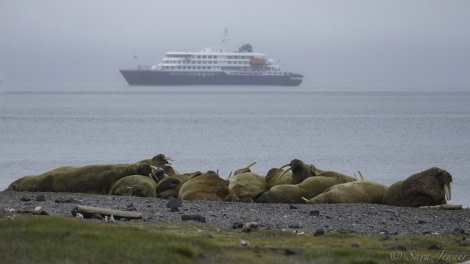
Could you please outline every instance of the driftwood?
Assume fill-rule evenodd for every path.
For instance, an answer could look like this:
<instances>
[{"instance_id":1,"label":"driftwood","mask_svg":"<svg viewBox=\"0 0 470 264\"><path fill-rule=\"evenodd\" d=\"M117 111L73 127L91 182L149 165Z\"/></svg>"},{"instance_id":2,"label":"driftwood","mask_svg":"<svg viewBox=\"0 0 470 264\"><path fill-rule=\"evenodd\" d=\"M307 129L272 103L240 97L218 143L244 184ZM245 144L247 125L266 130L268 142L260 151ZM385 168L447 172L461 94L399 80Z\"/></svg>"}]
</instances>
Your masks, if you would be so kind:
<instances>
[{"instance_id":1,"label":"driftwood","mask_svg":"<svg viewBox=\"0 0 470 264\"><path fill-rule=\"evenodd\" d=\"M427 206L421 206L418 208L434 208L448 210L458 210L462 209L462 205L445 204L441 204L443 205Z\"/></svg>"},{"instance_id":2,"label":"driftwood","mask_svg":"<svg viewBox=\"0 0 470 264\"><path fill-rule=\"evenodd\" d=\"M50 213L45 210L41 207L37 207L34 209L24 209L24 208L17 211L17 213L24 214L42 215L50 215Z\"/></svg>"},{"instance_id":3,"label":"driftwood","mask_svg":"<svg viewBox=\"0 0 470 264\"><path fill-rule=\"evenodd\" d=\"M85 206L78 206L72 210L72 214L74 217L78 213L82 214L85 217L95 214L99 214L105 216L113 216L116 218L138 219L142 219L142 214L137 212L132 212L113 209L101 208L97 207Z\"/></svg>"}]
</instances>

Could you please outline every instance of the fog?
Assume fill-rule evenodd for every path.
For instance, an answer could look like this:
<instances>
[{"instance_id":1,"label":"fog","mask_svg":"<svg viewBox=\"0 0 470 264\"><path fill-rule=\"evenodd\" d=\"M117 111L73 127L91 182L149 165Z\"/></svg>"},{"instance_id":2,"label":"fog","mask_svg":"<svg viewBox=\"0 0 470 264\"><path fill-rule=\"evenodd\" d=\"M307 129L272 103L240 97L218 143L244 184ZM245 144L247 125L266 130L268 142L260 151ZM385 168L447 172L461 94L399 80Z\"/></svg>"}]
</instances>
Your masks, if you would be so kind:
<instances>
[{"instance_id":1,"label":"fog","mask_svg":"<svg viewBox=\"0 0 470 264\"><path fill-rule=\"evenodd\" d=\"M126 84L117 69L157 64L168 51L197 51L207 47L219 48L226 28L229 36L229 48L234 50L244 43L251 43L255 51L261 52L281 63L286 70L304 74L304 85L317 86L375 86L392 87L405 86L438 87L448 86L470 88L470 1L400 0L381 1L365 0L350 1L332 0L317 1L307 0L286 1L276 0L240 0L234 1L200 0L159 1L151 0L130 1L104 0L96 1L74 0L0 0L0 79L5 83L81 83Z\"/></svg>"}]
</instances>

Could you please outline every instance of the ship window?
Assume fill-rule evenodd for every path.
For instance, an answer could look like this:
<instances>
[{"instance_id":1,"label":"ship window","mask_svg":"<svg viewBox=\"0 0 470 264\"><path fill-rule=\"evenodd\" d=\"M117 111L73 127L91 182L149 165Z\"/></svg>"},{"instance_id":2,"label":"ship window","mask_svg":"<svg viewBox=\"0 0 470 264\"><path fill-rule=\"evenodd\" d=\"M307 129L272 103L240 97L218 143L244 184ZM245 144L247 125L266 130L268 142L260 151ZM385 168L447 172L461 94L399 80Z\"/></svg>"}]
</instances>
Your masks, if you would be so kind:
<instances>
[{"instance_id":1,"label":"ship window","mask_svg":"<svg viewBox=\"0 0 470 264\"><path fill-rule=\"evenodd\" d=\"M200 58L202 56L198 55L197 58Z\"/></svg>"},{"instance_id":2,"label":"ship window","mask_svg":"<svg viewBox=\"0 0 470 264\"><path fill-rule=\"evenodd\" d=\"M204 55L201 57L204 59L207 57Z\"/></svg>"},{"instance_id":3,"label":"ship window","mask_svg":"<svg viewBox=\"0 0 470 264\"><path fill-rule=\"evenodd\" d=\"M214 58L217 59L217 57L218 56L214 55Z\"/></svg>"}]
</instances>

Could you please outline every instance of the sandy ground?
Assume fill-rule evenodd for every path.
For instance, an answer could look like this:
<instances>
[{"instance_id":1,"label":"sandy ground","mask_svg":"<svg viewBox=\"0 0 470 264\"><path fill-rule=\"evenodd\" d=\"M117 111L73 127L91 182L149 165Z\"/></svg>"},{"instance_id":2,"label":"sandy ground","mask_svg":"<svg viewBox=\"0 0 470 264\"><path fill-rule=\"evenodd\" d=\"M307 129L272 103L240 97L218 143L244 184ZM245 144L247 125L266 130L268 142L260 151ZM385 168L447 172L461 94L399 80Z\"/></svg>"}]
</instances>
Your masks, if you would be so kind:
<instances>
[{"instance_id":1,"label":"sandy ground","mask_svg":"<svg viewBox=\"0 0 470 264\"><path fill-rule=\"evenodd\" d=\"M16 192L2 191L0 195L0 218L18 214L20 210L33 211L40 208L51 215L73 217L72 210L78 206L89 206L140 213L144 222L179 222L196 215L195 221L199 221L229 229L236 229L249 222L257 222L261 227L298 230L300 232L313 232L321 230L325 232L336 231L366 234L385 232L389 234L451 234L470 233L470 209L452 210L412 208L406 208L373 204L324 204L318 205L296 204L270 204L203 201L182 201L181 205L174 210L166 206L170 200L155 198L128 197L108 195L94 195L79 193L54 193Z\"/></svg>"}]
</instances>

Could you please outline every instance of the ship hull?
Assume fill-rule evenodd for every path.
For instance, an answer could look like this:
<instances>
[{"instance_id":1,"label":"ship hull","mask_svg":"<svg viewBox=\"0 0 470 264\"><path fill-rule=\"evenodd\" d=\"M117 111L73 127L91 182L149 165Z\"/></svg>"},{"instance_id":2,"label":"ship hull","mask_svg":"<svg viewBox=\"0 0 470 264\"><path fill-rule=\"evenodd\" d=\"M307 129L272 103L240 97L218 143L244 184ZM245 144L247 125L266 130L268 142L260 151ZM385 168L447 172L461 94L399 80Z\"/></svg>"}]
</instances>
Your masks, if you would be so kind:
<instances>
[{"instance_id":1,"label":"ship hull","mask_svg":"<svg viewBox=\"0 0 470 264\"><path fill-rule=\"evenodd\" d=\"M133 86L144 85L259 85L282 86L298 86L301 84L303 75L288 73L281 75L237 75L235 76L229 75L224 72L176 72L147 70L120 70L121 73L128 83L128 84Z\"/></svg>"}]
</instances>

